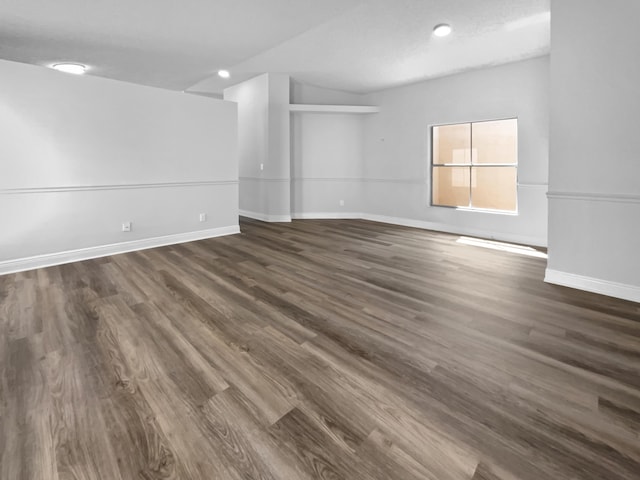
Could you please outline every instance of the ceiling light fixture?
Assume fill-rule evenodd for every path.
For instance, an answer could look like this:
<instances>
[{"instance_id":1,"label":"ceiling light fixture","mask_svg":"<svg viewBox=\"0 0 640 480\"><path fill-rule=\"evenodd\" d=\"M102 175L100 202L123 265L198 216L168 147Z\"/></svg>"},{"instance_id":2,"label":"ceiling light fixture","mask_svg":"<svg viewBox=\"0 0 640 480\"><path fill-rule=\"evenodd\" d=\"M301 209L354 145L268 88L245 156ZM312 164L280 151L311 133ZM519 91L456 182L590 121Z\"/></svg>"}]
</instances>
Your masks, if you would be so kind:
<instances>
[{"instance_id":1,"label":"ceiling light fixture","mask_svg":"<svg viewBox=\"0 0 640 480\"><path fill-rule=\"evenodd\" d=\"M225 79L230 77L230 72L227 70L220 70L219 69L218 74L221 78L225 78Z\"/></svg>"},{"instance_id":2,"label":"ceiling light fixture","mask_svg":"<svg viewBox=\"0 0 640 480\"><path fill-rule=\"evenodd\" d=\"M60 63L52 65L53 69L63 72L77 75L81 75L85 73L87 69L87 67L83 65L79 64L69 63Z\"/></svg>"},{"instance_id":3,"label":"ceiling light fixture","mask_svg":"<svg viewBox=\"0 0 640 480\"><path fill-rule=\"evenodd\" d=\"M444 37L448 35L452 32L452 28L450 25L446 24L439 24L434 27L433 31L434 35L435 35L439 37Z\"/></svg>"}]
</instances>

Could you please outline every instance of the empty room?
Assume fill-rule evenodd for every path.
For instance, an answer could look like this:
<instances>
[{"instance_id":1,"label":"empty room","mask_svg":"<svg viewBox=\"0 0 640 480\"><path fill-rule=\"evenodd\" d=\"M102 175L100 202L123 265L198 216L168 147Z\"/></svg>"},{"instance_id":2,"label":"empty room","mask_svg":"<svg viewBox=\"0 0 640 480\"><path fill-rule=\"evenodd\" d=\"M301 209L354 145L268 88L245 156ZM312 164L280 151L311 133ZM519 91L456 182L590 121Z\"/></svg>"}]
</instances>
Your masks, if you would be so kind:
<instances>
[{"instance_id":1,"label":"empty room","mask_svg":"<svg viewBox=\"0 0 640 480\"><path fill-rule=\"evenodd\" d=\"M0 480L640 480L640 91L640 3L632 0L116 0L3 0L0 4Z\"/></svg>"}]
</instances>

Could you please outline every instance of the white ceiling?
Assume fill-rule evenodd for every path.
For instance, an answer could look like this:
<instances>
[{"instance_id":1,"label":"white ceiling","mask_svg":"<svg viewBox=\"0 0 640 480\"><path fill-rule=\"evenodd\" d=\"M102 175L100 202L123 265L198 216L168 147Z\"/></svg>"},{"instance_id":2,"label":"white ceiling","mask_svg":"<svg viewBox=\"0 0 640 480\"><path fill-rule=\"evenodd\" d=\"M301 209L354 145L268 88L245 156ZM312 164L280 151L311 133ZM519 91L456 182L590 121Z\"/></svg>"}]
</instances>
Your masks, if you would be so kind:
<instances>
[{"instance_id":1,"label":"white ceiling","mask_svg":"<svg viewBox=\"0 0 640 480\"><path fill-rule=\"evenodd\" d=\"M363 93L465 70L542 55L549 52L550 0L124 0L94 1L80 0L1 0L0 5L0 58L42 65L63 61L73 61L90 65L90 74L171 89L216 94L231 84L264 72L283 72L302 82L348 91ZM445 39L432 36L433 26L445 22L454 26L454 33ZM221 68L230 69L232 77L225 81L214 74Z\"/></svg>"}]
</instances>

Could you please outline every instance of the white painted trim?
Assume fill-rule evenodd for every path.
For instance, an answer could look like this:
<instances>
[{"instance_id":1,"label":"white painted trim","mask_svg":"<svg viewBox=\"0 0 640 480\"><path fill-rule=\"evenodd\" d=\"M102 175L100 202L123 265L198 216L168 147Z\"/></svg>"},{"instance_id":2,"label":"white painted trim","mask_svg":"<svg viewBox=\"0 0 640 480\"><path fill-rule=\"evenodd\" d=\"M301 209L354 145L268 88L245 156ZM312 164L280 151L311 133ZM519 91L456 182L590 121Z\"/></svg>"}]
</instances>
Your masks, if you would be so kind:
<instances>
[{"instance_id":1,"label":"white painted trim","mask_svg":"<svg viewBox=\"0 0 640 480\"><path fill-rule=\"evenodd\" d=\"M292 219L363 219L363 213L343 212L305 212L301 213L292 213Z\"/></svg>"},{"instance_id":2,"label":"white painted trim","mask_svg":"<svg viewBox=\"0 0 640 480\"><path fill-rule=\"evenodd\" d=\"M150 183L136 184L117 184L64 186L44 187L30 187L18 188L0 189L0 194L20 194L43 193L71 192L80 191L118 190L131 189L165 188L188 187L207 186L230 185L238 185L238 180L224 180L220 181L205 181L183 182Z\"/></svg>"},{"instance_id":3,"label":"white painted trim","mask_svg":"<svg viewBox=\"0 0 640 480\"><path fill-rule=\"evenodd\" d=\"M240 233L239 225L230 225L232 226L221 227L205 230L175 234L107 245L90 247L62 252L41 255L19 259L0 262L0 275L80 261L134 251L199 240Z\"/></svg>"},{"instance_id":4,"label":"white painted trim","mask_svg":"<svg viewBox=\"0 0 640 480\"><path fill-rule=\"evenodd\" d=\"M640 203L640 195L636 194L596 193L573 192L551 191L547 193L547 198L555 200L573 200L596 201L604 202L627 203Z\"/></svg>"},{"instance_id":5,"label":"white painted trim","mask_svg":"<svg viewBox=\"0 0 640 480\"><path fill-rule=\"evenodd\" d=\"M352 177L292 177L289 179L271 179L255 177L240 177L241 180L252 181L283 182L291 181L292 182L344 182L381 183L402 184L421 185L427 187L429 186L428 179L392 179L374 178ZM526 189L539 189L544 190L548 189L548 184L528 183L518 183L516 187Z\"/></svg>"},{"instance_id":6,"label":"white painted trim","mask_svg":"<svg viewBox=\"0 0 640 480\"><path fill-rule=\"evenodd\" d=\"M376 106L365 106L343 105L324 105L302 104L290 104L289 107L290 112L295 113L335 113L358 114L368 114L377 113L381 110Z\"/></svg>"},{"instance_id":7,"label":"white painted trim","mask_svg":"<svg viewBox=\"0 0 640 480\"><path fill-rule=\"evenodd\" d=\"M544 282L564 286L613 297L640 303L640 286L629 285L585 276L568 273L550 269L546 269Z\"/></svg>"},{"instance_id":8,"label":"white painted trim","mask_svg":"<svg viewBox=\"0 0 640 480\"><path fill-rule=\"evenodd\" d=\"M402 184L406 184L419 185L427 187L429 186L429 182L426 178L410 179L397 179L375 178L363 178L362 181L366 183L383 183Z\"/></svg>"},{"instance_id":9,"label":"white painted trim","mask_svg":"<svg viewBox=\"0 0 640 480\"><path fill-rule=\"evenodd\" d=\"M266 222L291 222L292 219L290 215L271 215L259 212L254 212L240 209L239 215L250 218Z\"/></svg>"},{"instance_id":10,"label":"white painted trim","mask_svg":"<svg viewBox=\"0 0 640 480\"><path fill-rule=\"evenodd\" d=\"M547 243L546 238L531 237L527 236L496 232L478 229L462 227L453 225L438 223L412 219L368 214L364 213L362 219L378 222L411 227L442 232L460 235L471 236L526 245L546 247Z\"/></svg>"},{"instance_id":11,"label":"white painted trim","mask_svg":"<svg viewBox=\"0 0 640 480\"><path fill-rule=\"evenodd\" d=\"M383 215L374 215L369 213L341 212L295 212L290 217L296 220L323 220L335 219L368 220L374 222L387 223L394 225L402 225L402 226L455 234L521 244L524 245L532 245L538 247L547 247L547 238L530 237L525 235L516 235L472 228L463 227L441 223L429 222L409 218L391 217ZM268 222L281 221L285 220L266 220L266 215L240 211L240 215Z\"/></svg>"},{"instance_id":12,"label":"white painted trim","mask_svg":"<svg viewBox=\"0 0 640 480\"><path fill-rule=\"evenodd\" d=\"M291 182L334 182L339 183L344 182L355 183L359 183L363 181L363 178L353 177L341 177L343 178L335 177L336 178L328 177L293 177Z\"/></svg>"},{"instance_id":13,"label":"white painted trim","mask_svg":"<svg viewBox=\"0 0 640 480\"><path fill-rule=\"evenodd\" d=\"M271 183L286 183L290 182L290 178L272 178L252 177L240 177L240 181L266 182Z\"/></svg>"},{"instance_id":14,"label":"white painted trim","mask_svg":"<svg viewBox=\"0 0 640 480\"><path fill-rule=\"evenodd\" d=\"M405 218L377 215L365 213L345 212L297 212L292 214L292 219L360 219L389 224L405 226L460 235L470 236L527 245L543 247L547 247L547 239L543 238L524 236L478 229L462 227L452 225ZM248 215L244 215L241 211L241 215L247 216L265 221L273 221Z\"/></svg>"},{"instance_id":15,"label":"white painted trim","mask_svg":"<svg viewBox=\"0 0 640 480\"><path fill-rule=\"evenodd\" d=\"M425 179L379 179L373 178L351 177L291 177L291 182L295 181L300 182L304 181L323 182L345 182L378 183L407 184L411 184L429 186Z\"/></svg>"},{"instance_id":16,"label":"white painted trim","mask_svg":"<svg viewBox=\"0 0 640 480\"><path fill-rule=\"evenodd\" d=\"M518 183L517 186L519 188L544 189L548 189L548 184L546 183Z\"/></svg>"}]
</instances>

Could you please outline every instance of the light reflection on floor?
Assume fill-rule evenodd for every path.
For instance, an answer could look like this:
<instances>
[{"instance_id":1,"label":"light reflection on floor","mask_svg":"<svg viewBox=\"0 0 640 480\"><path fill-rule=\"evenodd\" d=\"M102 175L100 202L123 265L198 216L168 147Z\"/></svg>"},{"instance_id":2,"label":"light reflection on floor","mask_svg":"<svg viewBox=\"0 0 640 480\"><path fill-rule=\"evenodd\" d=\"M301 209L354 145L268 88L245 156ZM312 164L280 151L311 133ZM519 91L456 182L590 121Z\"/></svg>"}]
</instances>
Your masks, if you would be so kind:
<instances>
[{"instance_id":1,"label":"light reflection on floor","mask_svg":"<svg viewBox=\"0 0 640 480\"><path fill-rule=\"evenodd\" d=\"M469 237L461 237L455 242L467 245L514 253L528 256L547 259L547 253L537 250L532 247L495 241Z\"/></svg>"}]
</instances>

